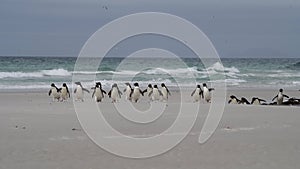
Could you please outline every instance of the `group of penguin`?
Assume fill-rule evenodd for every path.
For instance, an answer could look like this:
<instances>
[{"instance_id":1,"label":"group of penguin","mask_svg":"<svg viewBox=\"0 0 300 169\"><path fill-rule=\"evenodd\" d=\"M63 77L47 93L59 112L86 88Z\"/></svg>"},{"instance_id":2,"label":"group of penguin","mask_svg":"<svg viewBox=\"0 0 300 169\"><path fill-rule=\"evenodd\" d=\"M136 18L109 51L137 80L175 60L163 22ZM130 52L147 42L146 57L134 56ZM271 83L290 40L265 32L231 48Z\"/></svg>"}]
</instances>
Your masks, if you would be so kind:
<instances>
[{"instance_id":1,"label":"group of penguin","mask_svg":"<svg viewBox=\"0 0 300 169\"><path fill-rule=\"evenodd\" d=\"M113 84L109 92L107 93L102 88L101 82L96 82L95 86L91 88L93 90L92 97L97 102L101 102L107 94L113 103L117 102L118 98L121 98L121 96L124 92L125 99L134 102L138 102L142 96L147 96L150 101L167 101L169 96L171 95L170 91L164 83L161 83L161 88L160 90L156 84L154 85L149 84L146 90L141 90L138 83L134 83L132 87L129 83L125 83L126 87L122 93L116 83ZM244 104L251 105L249 104L258 105L300 105L300 99L295 98L291 98L283 93L283 89L279 89L278 94L273 98L271 103L267 103L267 101L263 99L257 97L253 97L250 103L244 96L240 99L233 95L232 94L229 98L228 104ZM207 102L211 102L211 92L215 88L208 88L206 84L207 83L203 83L203 88L202 90L201 85L197 85L195 90L190 94L194 102L198 102L202 99ZM70 92L65 82L61 88L56 87L54 83L52 83L51 88L48 94L53 96L53 100L64 101L70 98ZM75 97L75 101L84 101L84 92L91 93L88 89L84 88L80 82L75 82L76 86L77 85L74 91ZM284 101L284 98L288 98L288 100ZM275 103L273 101L276 99Z\"/></svg>"},{"instance_id":2,"label":"group of penguin","mask_svg":"<svg viewBox=\"0 0 300 169\"><path fill-rule=\"evenodd\" d=\"M228 103L231 104L244 104L251 105L249 104L258 105L300 105L300 99L295 98L291 98L283 93L283 89L279 89L279 91L277 95L273 98L271 103L267 103L267 101L263 99L257 97L253 97L251 101L251 103L244 97L243 97L240 99L233 95L231 95L229 100ZM288 100L284 101L284 98L288 98ZM274 102L275 98L277 100Z\"/></svg>"},{"instance_id":3,"label":"group of penguin","mask_svg":"<svg viewBox=\"0 0 300 169\"><path fill-rule=\"evenodd\" d=\"M132 87L129 83L125 83L126 87L123 92L124 92L126 100L134 102L138 102L141 96L148 96L150 101L167 101L169 96L171 95L170 91L164 83L161 83L161 89L158 88L158 85L154 85L148 84L147 89L141 90L138 83L134 83ZM116 102L118 98L121 98L122 93L116 83L113 84L109 92L107 93L102 88L101 82L96 82L95 86L91 88L93 90L92 97L97 102L101 102L106 94L111 98L112 102ZM54 101L64 101L70 98L70 93L68 87L64 82L62 88L57 88L53 82L51 88L48 94L52 96ZM210 103L211 97L211 91L215 89L211 88L208 88L206 84L203 82L203 90L200 85L197 85L195 90L191 94L195 102L199 102L201 98ZM84 92L90 93L89 89L84 88L80 82L75 82L76 86L77 85L74 91L76 101L83 101L84 96Z\"/></svg>"}]
</instances>

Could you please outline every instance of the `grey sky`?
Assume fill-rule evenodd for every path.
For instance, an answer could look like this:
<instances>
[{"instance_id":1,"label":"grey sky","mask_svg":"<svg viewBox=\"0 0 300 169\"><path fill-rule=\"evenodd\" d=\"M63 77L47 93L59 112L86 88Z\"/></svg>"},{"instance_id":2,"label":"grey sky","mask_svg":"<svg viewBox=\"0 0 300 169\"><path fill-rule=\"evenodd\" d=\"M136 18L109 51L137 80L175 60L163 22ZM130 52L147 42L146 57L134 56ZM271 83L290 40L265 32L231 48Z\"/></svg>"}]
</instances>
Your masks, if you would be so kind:
<instances>
[{"instance_id":1,"label":"grey sky","mask_svg":"<svg viewBox=\"0 0 300 169\"><path fill-rule=\"evenodd\" d=\"M300 52L299 48L300 40L300 0L147 0L39 0L0 0L0 55L69 56L77 56L83 44L89 37L92 34L102 26L116 18L129 14L140 12L164 12L176 15L185 18L200 28L211 39L221 57L258 57L262 56L267 57L300 57Z\"/></svg>"}]
</instances>

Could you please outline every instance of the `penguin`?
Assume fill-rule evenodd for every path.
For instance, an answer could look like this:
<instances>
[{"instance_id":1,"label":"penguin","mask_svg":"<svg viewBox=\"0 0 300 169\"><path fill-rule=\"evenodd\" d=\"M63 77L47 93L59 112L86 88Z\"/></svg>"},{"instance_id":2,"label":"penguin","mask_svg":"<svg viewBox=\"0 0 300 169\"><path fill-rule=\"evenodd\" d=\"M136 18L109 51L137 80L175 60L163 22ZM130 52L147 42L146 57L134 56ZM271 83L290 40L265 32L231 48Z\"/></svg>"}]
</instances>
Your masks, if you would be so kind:
<instances>
[{"instance_id":1,"label":"penguin","mask_svg":"<svg viewBox=\"0 0 300 169\"><path fill-rule=\"evenodd\" d=\"M250 105L250 102L244 97L242 97L238 104L245 104Z\"/></svg>"},{"instance_id":2,"label":"penguin","mask_svg":"<svg viewBox=\"0 0 300 169\"><path fill-rule=\"evenodd\" d=\"M162 83L161 86L162 87L161 91L162 95L162 99L163 101L167 101L168 99L169 94L171 97L171 93L170 92L164 83Z\"/></svg>"},{"instance_id":3,"label":"penguin","mask_svg":"<svg viewBox=\"0 0 300 169\"><path fill-rule=\"evenodd\" d=\"M84 100L83 99L84 95L84 91L90 93L89 90L88 90L84 88L83 87L81 83L82 82L75 82L76 86L77 85L74 91L76 98L77 102L79 100L83 102Z\"/></svg>"},{"instance_id":4,"label":"penguin","mask_svg":"<svg viewBox=\"0 0 300 169\"><path fill-rule=\"evenodd\" d=\"M157 101L161 99L159 98L163 95L161 91L159 90L157 85L155 85L154 84L153 89L149 94L150 97L151 95L151 100L153 101Z\"/></svg>"},{"instance_id":5,"label":"penguin","mask_svg":"<svg viewBox=\"0 0 300 169\"><path fill-rule=\"evenodd\" d=\"M120 99L122 94L118 87L116 83L115 82L112 86L111 90L108 92L109 97L112 99L112 103L115 103L116 102L118 97L119 97Z\"/></svg>"},{"instance_id":6,"label":"penguin","mask_svg":"<svg viewBox=\"0 0 300 169\"><path fill-rule=\"evenodd\" d=\"M145 92L147 97L148 96L151 100L150 93L151 92L153 91L153 88L151 84L148 84L147 90L146 88L143 92L144 94Z\"/></svg>"},{"instance_id":7,"label":"penguin","mask_svg":"<svg viewBox=\"0 0 300 169\"><path fill-rule=\"evenodd\" d=\"M102 88L101 82L97 82L94 88L93 95L92 93L92 98L95 98L96 103L97 102L101 102L104 97L104 94L106 94L106 90L105 92Z\"/></svg>"},{"instance_id":8,"label":"penguin","mask_svg":"<svg viewBox=\"0 0 300 169\"><path fill-rule=\"evenodd\" d=\"M211 91L215 89L213 88L207 88L207 87L206 83L203 83L203 88L204 100L208 102L208 104L211 100Z\"/></svg>"},{"instance_id":9,"label":"penguin","mask_svg":"<svg viewBox=\"0 0 300 169\"><path fill-rule=\"evenodd\" d=\"M66 99L70 98L70 93L68 88L66 84L67 83L63 83L61 90L61 101L68 100Z\"/></svg>"},{"instance_id":10,"label":"penguin","mask_svg":"<svg viewBox=\"0 0 300 169\"><path fill-rule=\"evenodd\" d=\"M60 88L59 90L53 82L51 85L51 88L48 93L49 97L51 94L53 98L53 101L57 100L58 102L61 96L61 92L60 94L61 90Z\"/></svg>"},{"instance_id":11,"label":"penguin","mask_svg":"<svg viewBox=\"0 0 300 169\"><path fill-rule=\"evenodd\" d=\"M251 103L253 105L264 105L267 103L263 103L261 102L266 102L266 100L258 98L259 97L253 97Z\"/></svg>"},{"instance_id":12,"label":"penguin","mask_svg":"<svg viewBox=\"0 0 300 169\"><path fill-rule=\"evenodd\" d=\"M191 93L191 95L194 99L194 102L196 102L200 101L201 97L203 98L203 91L200 86L201 85L197 85L195 90Z\"/></svg>"},{"instance_id":13,"label":"penguin","mask_svg":"<svg viewBox=\"0 0 300 169\"><path fill-rule=\"evenodd\" d=\"M124 92L125 96L126 101L127 100L131 100L131 97L130 96L133 90L130 84L131 83L125 83L126 87L123 92Z\"/></svg>"},{"instance_id":14,"label":"penguin","mask_svg":"<svg viewBox=\"0 0 300 169\"><path fill-rule=\"evenodd\" d=\"M283 102L282 105L300 105L300 99L294 98L289 98L288 101Z\"/></svg>"},{"instance_id":15,"label":"penguin","mask_svg":"<svg viewBox=\"0 0 300 169\"><path fill-rule=\"evenodd\" d=\"M139 100L140 96L140 95L144 96L143 91L139 88L139 84L138 83L134 83L134 88L130 94L130 97L133 102L137 102Z\"/></svg>"},{"instance_id":16,"label":"penguin","mask_svg":"<svg viewBox=\"0 0 300 169\"><path fill-rule=\"evenodd\" d=\"M230 101L229 99L228 104L239 104L240 100L240 98L239 100L236 96L232 95L230 97Z\"/></svg>"},{"instance_id":17,"label":"penguin","mask_svg":"<svg viewBox=\"0 0 300 169\"><path fill-rule=\"evenodd\" d=\"M288 98L290 97L284 94L283 93L283 89L279 89L279 93L271 100L274 101L277 97L277 103L276 101L277 105L281 105L283 102L284 97Z\"/></svg>"}]
</instances>

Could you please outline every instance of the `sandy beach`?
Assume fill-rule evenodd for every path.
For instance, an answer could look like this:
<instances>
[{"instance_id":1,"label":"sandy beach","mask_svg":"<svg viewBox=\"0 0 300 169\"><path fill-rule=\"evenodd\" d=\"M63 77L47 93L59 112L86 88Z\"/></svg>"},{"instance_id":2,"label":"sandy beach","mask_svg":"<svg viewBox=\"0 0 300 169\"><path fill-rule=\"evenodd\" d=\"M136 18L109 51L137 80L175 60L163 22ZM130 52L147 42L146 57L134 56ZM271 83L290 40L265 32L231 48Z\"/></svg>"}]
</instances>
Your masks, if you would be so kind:
<instances>
[{"instance_id":1,"label":"sandy beach","mask_svg":"<svg viewBox=\"0 0 300 169\"><path fill-rule=\"evenodd\" d=\"M300 162L300 122L300 106L265 106L243 105L230 105L226 104L222 120L213 136L204 144L198 144L198 138L210 104L200 103L200 110L194 127L185 139L173 149L159 156L145 159L131 159L115 156L102 149L90 140L82 129L75 112L72 100L65 102L52 102L46 91L40 92L1 93L0 98L1 109L0 114L0 169L15 168L29 169L40 168L72 168L85 169L104 168L108 169L125 168L131 169L150 168L172 169L177 168L204 168L208 169L219 168L240 168L291 169L299 168ZM154 123L147 127L135 125L122 118L113 110L109 112L105 111L104 115L114 128L125 134L146 137L160 132L170 126L177 116L176 111L178 104L178 93L173 92L168 104L168 110ZM244 96L248 98L255 96L263 97L268 100L273 97L276 92L275 90L260 90L228 90L227 95L234 94L240 97ZM99 106L106 110L111 106L110 100L106 98ZM147 102L145 98L137 106L147 108ZM297 97L297 93L291 90L284 93ZM86 95L86 102L92 101L90 95ZM185 112L188 119L189 112Z\"/></svg>"}]
</instances>

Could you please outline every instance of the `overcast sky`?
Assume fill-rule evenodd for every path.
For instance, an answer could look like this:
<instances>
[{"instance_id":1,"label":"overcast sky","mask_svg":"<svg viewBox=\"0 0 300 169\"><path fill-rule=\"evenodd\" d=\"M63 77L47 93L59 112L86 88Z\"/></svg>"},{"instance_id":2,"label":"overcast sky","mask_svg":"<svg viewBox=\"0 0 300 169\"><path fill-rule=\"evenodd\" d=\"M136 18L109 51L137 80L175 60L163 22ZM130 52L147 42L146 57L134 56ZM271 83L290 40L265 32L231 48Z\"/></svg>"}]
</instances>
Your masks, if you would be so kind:
<instances>
[{"instance_id":1,"label":"overcast sky","mask_svg":"<svg viewBox=\"0 0 300 169\"><path fill-rule=\"evenodd\" d=\"M208 36L215 46L221 57L300 57L300 0L0 0L0 55L56 56L77 56L85 41L96 31L102 26L115 19L130 14L140 12L164 12L179 16L188 20L197 26Z\"/></svg>"}]
</instances>

